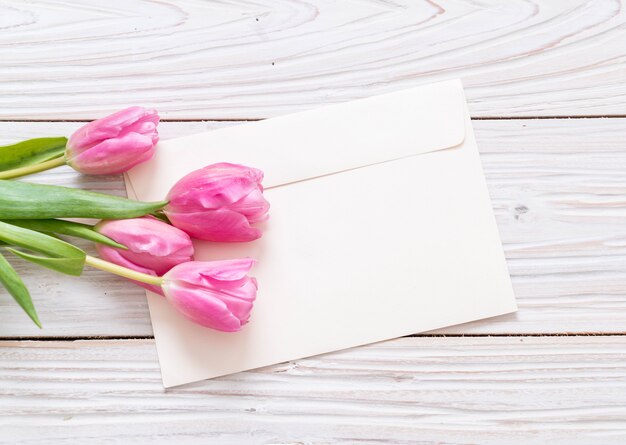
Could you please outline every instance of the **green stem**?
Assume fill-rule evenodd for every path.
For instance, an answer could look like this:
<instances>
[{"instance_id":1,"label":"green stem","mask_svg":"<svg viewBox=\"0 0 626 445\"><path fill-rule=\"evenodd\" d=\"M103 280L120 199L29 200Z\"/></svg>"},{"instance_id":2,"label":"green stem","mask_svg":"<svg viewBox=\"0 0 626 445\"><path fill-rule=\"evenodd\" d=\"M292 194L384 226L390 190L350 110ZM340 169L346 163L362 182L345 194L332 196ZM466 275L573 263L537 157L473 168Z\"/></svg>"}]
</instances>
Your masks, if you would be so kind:
<instances>
[{"instance_id":1,"label":"green stem","mask_svg":"<svg viewBox=\"0 0 626 445\"><path fill-rule=\"evenodd\" d=\"M160 286L163 280L162 277L153 276L132 270L98 258L87 255L85 259L85 263L95 268L109 272L129 279L149 284Z\"/></svg>"},{"instance_id":2,"label":"green stem","mask_svg":"<svg viewBox=\"0 0 626 445\"><path fill-rule=\"evenodd\" d=\"M22 167L10 170L0 172L0 179L10 179L19 177L39 172L67 164L64 155L63 155L56 158L36 164Z\"/></svg>"}]
</instances>

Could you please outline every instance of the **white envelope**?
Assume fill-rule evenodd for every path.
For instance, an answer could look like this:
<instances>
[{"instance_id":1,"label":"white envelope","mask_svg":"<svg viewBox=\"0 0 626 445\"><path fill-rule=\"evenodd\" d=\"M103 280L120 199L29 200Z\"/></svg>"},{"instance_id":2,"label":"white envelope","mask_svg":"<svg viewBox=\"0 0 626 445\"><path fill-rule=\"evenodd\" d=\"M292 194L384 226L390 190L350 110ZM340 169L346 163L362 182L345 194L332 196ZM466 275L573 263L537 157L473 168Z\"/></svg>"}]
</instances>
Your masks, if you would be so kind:
<instances>
[{"instance_id":1,"label":"white envelope","mask_svg":"<svg viewBox=\"0 0 626 445\"><path fill-rule=\"evenodd\" d=\"M258 278L259 290L250 323L237 333L223 333L197 326L180 316L162 297L149 293L148 298L164 386L168 387L516 311L516 305L460 81L449 81L158 143L156 157L127 173L128 195L143 200L162 200L172 185L186 173L215 162L233 162L256 167L265 171L265 194L272 207L261 240L238 244L195 243L198 261L252 256L259 261L252 274Z\"/></svg>"}]
</instances>

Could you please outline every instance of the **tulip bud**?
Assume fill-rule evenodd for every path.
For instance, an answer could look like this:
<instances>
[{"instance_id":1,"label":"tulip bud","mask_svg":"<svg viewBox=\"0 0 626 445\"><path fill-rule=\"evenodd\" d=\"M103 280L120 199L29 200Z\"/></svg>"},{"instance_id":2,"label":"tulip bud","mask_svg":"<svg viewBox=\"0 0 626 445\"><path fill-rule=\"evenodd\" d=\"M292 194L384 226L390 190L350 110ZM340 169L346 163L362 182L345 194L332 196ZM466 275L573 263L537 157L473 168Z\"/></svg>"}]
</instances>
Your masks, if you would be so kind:
<instances>
[{"instance_id":1,"label":"tulip bud","mask_svg":"<svg viewBox=\"0 0 626 445\"><path fill-rule=\"evenodd\" d=\"M261 230L250 225L266 220L268 216L269 204L263 196L263 188L261 184L263 172L257 169L229 163L217 163L192 172L178 181L170 191L167 198L169 203L163 210L173 225L183 230L192 237L203 240L221 242L238 242L249 241L259 238L262 234Z\"/></svg>"},{"instance_id":2,"label":"tulip bud","mask_svg":"<svg viewBox=\"0 0 626 445\"><path fill-rule=\"evenodd\" d=\"M182 314L194 322L206 327L222 331L231 332L239 331L243 325L248 322L257 291L257 283L255 279L247 276L247 274L256 261L252 259L237 259L231 260L206 262L194 261L181 264L174 267L163 277L162 289L167 300Z\"/></svg>"},{"instance_id":3,"label":"tulip bud","mask_svg":"<svg viewBox=\"0 0 626 445\"><path fill-rule=\"evenodd\" d=\"M142 218L103 221L95 226L95 230L102 234L127 247L127 250L112 247L101 244L95 244L100 256L107 261L153 276L161 276L177 265L192 260L194 250L191 240L187 234L181 230L152 217L144 217ZM136 283L156 293L162 294L161 288L158 286L137 282Z\"/></svg>"},{"instance_id":4,"label":"tulip bud","mask_svg":"<svg viewBox=\"0 0 626 445\"><path fill-rule=\"evenodd\" d=\"M91 122L85 125L72 134L68 141L65 156L67 163L79 172L96 175L117 174L123 173L140 163L149 160L154 152L154 147L158 140L157 126L159 122L159 117L156 110L139 107L130 107L103 118Z\"/></svg>"}]
</instances>

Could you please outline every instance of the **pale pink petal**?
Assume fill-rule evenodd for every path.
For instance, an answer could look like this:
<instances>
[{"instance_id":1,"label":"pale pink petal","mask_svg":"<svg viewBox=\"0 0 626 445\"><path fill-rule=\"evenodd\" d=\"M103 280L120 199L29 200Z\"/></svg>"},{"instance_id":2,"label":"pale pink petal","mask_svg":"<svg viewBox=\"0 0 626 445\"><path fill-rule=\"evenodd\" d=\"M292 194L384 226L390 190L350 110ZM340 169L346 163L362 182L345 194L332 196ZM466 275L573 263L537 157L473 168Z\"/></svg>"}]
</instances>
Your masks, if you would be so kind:
<instances>
[{"instance_id":1,"label":"pale pink petal","mask_svg":"<svg viewBox=\"0 0 626 445\"><path fill-rule=\"evenodd\" d=\"M256 279L248 277L243 278L243 279L235 281L219 281L209 277L209 280L215 288L218 288L223 295L250 302L254 302L258 290L257 286Z\"/></svg>"},{"instance_id":2,"label":"pale pink petal","mask_svg":"<svg viewBox=\"0 0 626 445\"><path fill-rule=\"evenodd\" d=\"M262 191L257 188L238 201L229 206L229 209L242 214L246 216L250 224L267 219L267 212L269 211L270 205L268 201L264 197Z\"/></svg>"},{"instance_id":3,"label":"pale pink petal","mask_svg":"<svg viewBox=\"0 0 626 445\"><path fill-rule=\"evenodd\" d=\"M153 276L159 276L154 271L133 262L121 255L119 250L112 247L99 244L96 244L96 248L101 258L105 260L130 269ZM133 280L128 280L142 287L155 293L164 295L160 286L152 285Z\"/></svg>"},{"instance_id":4,"label":"pale pink petal","mask_svg":"<svg viewBox=\"0 0 626 445\"><path fill-rule=\"evenodd\" d=\"M261 182L264 173L257 169L235 164L217 163L195 171L182 178L172 187L167 197L169 203L164 209L172 224L182 229L194 238L219 242L240 242L251 241L260 237L261 230L251 227L251 224L266 220L268 216L269 204L263 196Z\"/></svg>"},{"instance_id":5,"label":"pale pink petal","mask_svg":"<svg viewBox=\"0 0 626 445\"><path fill-rule=\"evenodd\" d=\"M259 229L251 227L246 217L239 213L226 209L193 213L178 213L169 211L170 207L169 205L165 207L165 213L173 225L181 229L193 238L209 241L224 242L240 242L251 241L260 238L262 233Z\"/></svg>"},{"instance_id":6,"label":"pale pink petal","mask_svg":"<svg viewBox=\"0 0 626 445\"><path fill-rule=\"evenodd\" d=\"M77 170L83 173L94 174L118 174L126 171L138 164L152 157L154 150L154 146L151 137L136 133L130 133L118 138L105 140L88 150L76 155L72 151L68 152L67 158L68 164Z\"/></svg>"},{"instance_id":7,"label":"pale pink petal","mask_svg":"<svg viewBox=\"0 0 626 445\"><path fill-rule=\"evenodd\" d=\"M189 256L193 255L193 247L188 236L185 232L158 219L150 216L145 217L119 220L109 220L103 221L96 225L96 230L101 233L112 238L119 243L130 246L134 252L146 252L156 256L166 256L179 252L182 254Z\"/></svg>"},{"instance_id":8,"label":"pale pink petal","mask_svg":"<svg viewBox=\"0 0 626 445\"><path fill-rule=\"evenodd\" d=\"M241 259L207 262L189 262L176 266L163 277L163 290L168 301L185 316L198 324L223 331L237 331L249 320L251 311L256 298L257 286L256 280L246 275L255 262L253 259Z\"/></svg>"},{"instance_id":9,"label":"pale pink petal","mask_svg":"<svg viewBox=\"0 0 626 445\"><path fill-rule=\"evenodd\" d=\"M220 291L220 299L226 304L229 311L237 318L241 321L244 320L248 320L251 312L253 308L253 301L246 300L227 295Z\"/></svg>"},{"instance_id":10,"label":"pale pink petal","mask_svg":"<svg viewBox=\"0 0 626 445\"><path fill-rule=\"evenodd\" d=\"M172 188L167 197L172 208L184 208L184 212L197 212L205 210L216 210L229 205L239 200L258 188L255 183L244 177L230 176L232 177L212 177L202 178L200 177L184 178L188 180L178 183Z\"/></svg>"},{"instance_id":11,"label":"pale pink petal","mask_svg":"<svg viewBox=\"0 0 626 445\"><path fill-rule=\"evenodd\" d=\"M88 123L80 128L72 134L68 142L68 146L72 147L77 154L89 148L93 145L104 140L118 136L123 129L128 126L147 116L158 116L155 110L149 110L136 106L124 109L105 117Z\"/></svg>"},{"instance_id":12,"label":"pale pink petal","mask_svg":"<svg viewBox=\"0 0 626 445\"><path fill-rule=\"evenodd\" d=\"M222 331L229 332L239 331L242 325L241 321L232 313L227 304L214 293L202 288L183 286L175 282L169 282L164 285L164 293L167 299L180 313L194 322L203 326Z\"/></svg>"},{"instance_id":13,"label":"pale pink petal","mask_svg":"<svg viewBox=\"0 0 626 445\"><path fill-rule=\"evenodd\" d=\"M191 261L194 251L192 242L188 235L183 231L152 217L144 217L121 220L103 221L96 225L95 229L102 234L127 247L127 250L111 248L122 258L130 262L153 271L155 275L162 275L175 266L184 262Z\"/></svg>"},{"instance_id":14,"label":"pale pink petal","mask_svg":"<svg viewBox=\"0 0 626 445\"><path fill-rule=\"evenodd\" d=\"M168 274L169 279L174 280L183 281L192 284L204 285L211 284L205 280L209 277L221 281L227 282L232 281L240 281L244 279L256 262L253 258L244 258L242 259L236 259L204 262L202 261L193 261L181 264L173 268Z\"/></svg>"}]
</instances>

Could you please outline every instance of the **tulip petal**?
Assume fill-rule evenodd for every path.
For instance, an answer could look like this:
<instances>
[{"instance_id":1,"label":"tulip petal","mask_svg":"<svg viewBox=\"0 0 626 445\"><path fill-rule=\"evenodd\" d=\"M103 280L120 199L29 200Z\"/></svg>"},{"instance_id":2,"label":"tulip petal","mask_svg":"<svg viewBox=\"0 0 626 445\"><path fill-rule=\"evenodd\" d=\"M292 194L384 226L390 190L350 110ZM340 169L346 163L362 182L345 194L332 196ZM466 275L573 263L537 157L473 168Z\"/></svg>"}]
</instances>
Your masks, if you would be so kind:
<instances>
[{"instance_id":1,"label":"tulip petal","mask_svg":"<svg viewBox=\"0 0 626 445\"><path fill-rule=\"evenodd\" d=\"M165 295L168 301L183 315L193 321L203 326L226 332L232 332L239 331L242 325L241 321L231 311L226 302L221 299L218 295L206 289L182 285L177 282L169 282L164 287ZM245 309L237 307L238 311Z\"/></svg>"},{"instance_id":2,"label":"tulip petal","mask_svg":"<svg viewBox=\"0 0 626 445\"><path fill-rule=\"evenodd\" d=\"M193 256L193 247L189 240L189 236L183 231L151 216L121 220L113 220L103 221L95 226L97 231L113 239L120 240L116 242L129 246L134 251L138 253L149 253L155 256L165 256L179 253L180 255Z\"/></svg>"},{"instance_id":3,"label":"tulip petal","mask_svg":"<svg viewBox=\"0 0 626 445\"><path fill-rule=\"evenodd\" d=\"M257 286L256 279L248 277L243 279L235 281L220 281L209 278L209 281L213 282L214 286L219 289L221 294L226 297L239 300L247 301L251 303L255 301L258 288Z\"/></svg>"},{"instance_id":4,"label":"tulip petal","mask_svg":"<svg viewBox=\"0 0 626 445\"><path fill-rule=\"evenodd\" d=\"M122 129L146 117L154 120L153 116L159 116L154 109L146 109L142 107L135 106L121 110L103 118L90 122L83 126L73 133L69 140L68 145L78 154L90 148L94 145L104 140L118 136Z\"/></svg>"},{"instance_id":5,"label":"tulip petal","mask_svg":"<svg viewBox=\"0 0 626 445\"><path fill-rule=\"evenodd\" d=\"M240 298L225 294L222 290L219 293L219 298L224 302L231 313L241 321L246 320L249 318L253 307L254 299L246 299Z\"/></svg>"},{"instance_id":6,"label":"tulip petal","mask_svg":"<svg viewBox=\"0 0 626 445\"><path fill-rule=\"evenodd\" d=\"M216 210L238 201L252 192L257 188L256 184L248 179L243 177L230 177L214 178L191 178L186 181L177 183L171 190L167 197L172 207L184 207L186 212L196 212L206 210Z\"/></svg>"},{"instance_id":7,"label":"tulip petal","mask_svg":"<svg viewBox=\"0 0 626 445\"><path fill-rule=\"evenodd\" d=\"M200 285L204 285L208 284L207 278L226 282L233 281L239 282L244 279L256 262L253 258L244 258L242 259L237 259L217 261L195 261L184 263L173 268L167 275L173 279L191 284Z\"/></svg>"},{"instance_id":8,"label":"tulip petal","mask_svg":"<svg viewBox=\"0 0 626 445\"><path fill-rule=\"evenodd\" d=\"M246 216L250 224L266 220L268 217L267 213L268 213L270 206L269 202L265 199L261 190L260 189L256 189L238 201L229 206L230 209Z\"/></svg>"},{"instance_id":9,"label":"tulip petal","mask_svg":"<svg viewBox=\"0 0 626 445\"><path fill-rule=\"evenodd\" d=\"M117 137L121 137L127 134L132 133L137 133L145 135L150 137L153 144L157 143L159 138L158 135L157 126L159 121L158 114L155 120L145 120L143 119L130 125L122 130Z\"/></svg>"},{"instance_id":10,"label":"tulip petal","mask_svg":"<svg viewBox=\"0 0 626 445\"><path fill-rule=\"evenodd\" d=\"M122 256L118 249L100 244L96 244L96 248L101 258L124 267L153 276L159 276L154 271L133 262ZM163 295L163 292L160 286L152 285L133 280L128 280L152 292Z\"/></svg>"},{"instance_id":11,"label":"tulip petal","mask_svg":"<svg viewBox=\"0 0 626 445\"><path fill-rule=\"evenodd\" d=\"M154 146L150 137L137 133L130 133L121 137L113 139L108 139L77 155L71 151L67 160L69 165L82 173L97 174L118 174L128 170L134 166L151 158L154 153Z\"/></svg>"},{"instance_id":12,"label":"tulip petal","mask_svg":"<svg viewBox=\"0 0 626 445\"><path fill-rule=\"evenodd\" d=\"M239 242L252 241L261 237L263 233L259 229L251 227L247 218L243 215L237 212L227 209L222 209L210 211L191 213L178 213L169 211L170 207L169 205L165 207L165 214L173 225L184 231L193 238L209 241L226 242Z\"/></svg>"},{"instance_id":13,"label":"tulip petal","mask_svg":"<svg viewBox=\"0 0 626 445\"><path fill-rule=\"evenodd\" d=\"M262 233L259 229L251 227L251 224L266 220L268 216L269 204L263 196L261 182L264 173L260 170L236 164L217 163L195 171L185 176L174 185L167 196L169 203L164 210L173 225L182 229L195 238L209 241L224 242L238 242L251 241L260 237Z\"/></svg>"},{"instance_id":14,"label":"tulip petal","mask_svg":"<svg viewBox=\"0 0 626 445\"><path fill-rule=\"evenodd\" d=\"M158 275L163 275L173 267L181 263L191 261L194 251L193 245L188 235L183 231L152 217L145 217L131 219L102 221L95 227L98 232L126 246L128 250L117 250L120 256L133 263L152 270Z\"/></svg>"},{"instance_id":15,"label":"tulip petal","mask_svg":"<svg viewBox=\"0 0 626 445\"><path fill-rule=\"evenodd\" d=\"M223 162L214 164L207 167L212 173L216 175L231 176L235 175L245 177L259 185L263 179L264 175L263 171L255 168L237 164Z\"/></svg>"},{"instance_id":16,"label":"tulip petal","mask_svg":"<svg viewBox=\"0 0 626 445\"><path fill-rule=\"evenodd\" d=\"M237 331L249 320L251 311L256 298L257 286L256 280L245 275L255 263L254 259L242 259L206 262L190 262L178 265L171 270L164 276L163 291L168 301L182 314L193 321L204 326L223 331Z\"/></svg>"}]
</instances>

